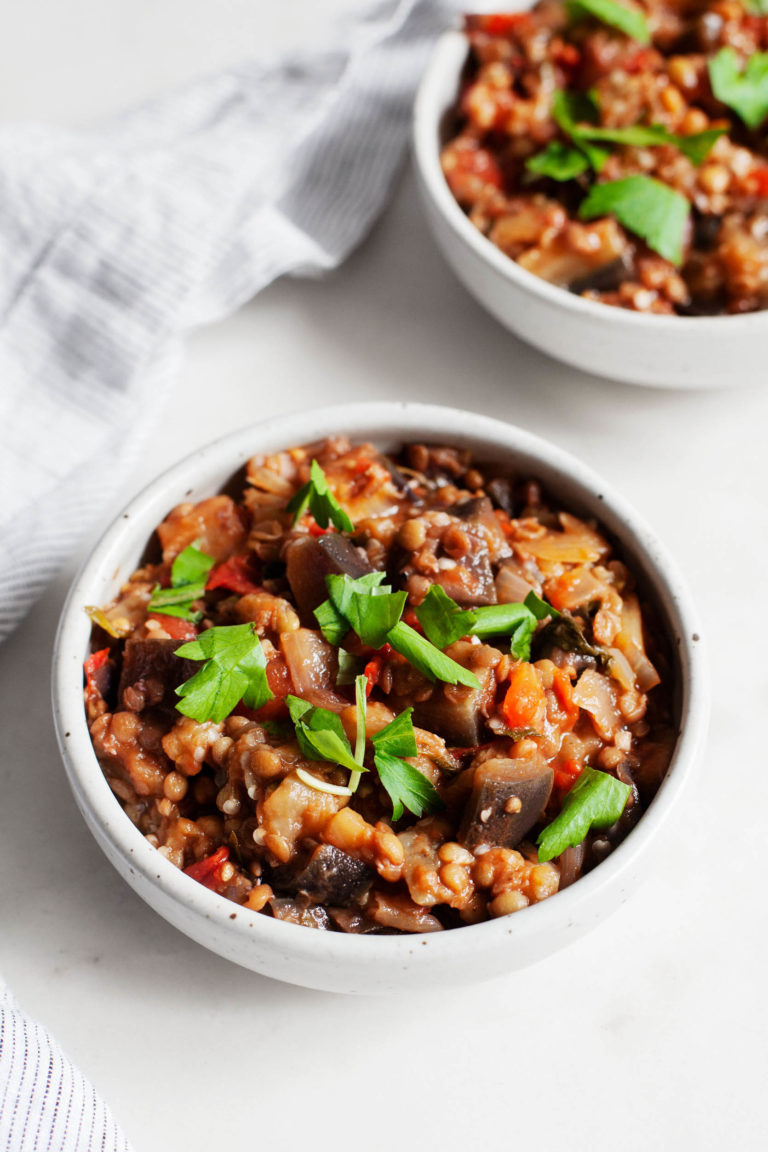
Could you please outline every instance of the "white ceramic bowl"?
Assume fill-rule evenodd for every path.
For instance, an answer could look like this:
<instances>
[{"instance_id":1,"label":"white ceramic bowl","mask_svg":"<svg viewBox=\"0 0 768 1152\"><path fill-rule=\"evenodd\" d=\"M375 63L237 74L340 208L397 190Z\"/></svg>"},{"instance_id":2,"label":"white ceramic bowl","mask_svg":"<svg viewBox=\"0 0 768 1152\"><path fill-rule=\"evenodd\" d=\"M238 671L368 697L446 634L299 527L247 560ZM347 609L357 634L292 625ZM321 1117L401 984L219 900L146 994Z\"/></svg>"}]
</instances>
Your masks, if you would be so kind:
<instances>
[{"instance_id":1,"label":"white ceramic bowl","mask_svg":"<svg viewBox=\"0 0 768 1152\"><path fill-rule=\"evenodd\" d=\"M124 878L161 915L202 945L252 970L293 983L340 992L371 993L481 979L512 970L548 955L603 919L632 893L694 766L706 726L706 692L696 625L683 583L664 550L634 512L587 467L550 444L510 424L449 408L391 402L333 407L286 416L243 429L195 453L152 482L112 523L77 576L62 615L54 656L53 689L55 719L60 746L75 799L96 841ZM680 738L667 778L639 824L605 862L564 892L510 917L436 934L417 936L356 936L311 930L252 913L221 898L183 874L152 848L123 812L105 780L91 746L82 701L82 663L88 651L90 625L83 606L106 603L134 569L153 530L175 504L215 494L254 452L277 450L341 432L355 439L371 439L385 449L418 439L468 446L481 458L507 463L513 471L538 477L573 510L595 516L615 535L628 559L654 595L678 662Z\"/></svg>"},{"instance_id":2,"label":"white ceramic bowl","mask_svg":"<svg viewBox=\"0 0 768 1152\"><path fill-rule=\"evenodd\" d=\"M699 388L734 387L768 382L765 351L768 340L768 311L738 316L690 317L647 315L588 301L529 273L492 244L470 221L451 194L440 167L440 151L446 119L457 99L461 73L467 59L467 43L462 33L451 30L438 41L420 86L415 103L412 139L416 173L429 223L443 255L470 292L495 318L521 338L554 357L582 369L620 381L658 387Z\"/></svg>"}]
</instances>

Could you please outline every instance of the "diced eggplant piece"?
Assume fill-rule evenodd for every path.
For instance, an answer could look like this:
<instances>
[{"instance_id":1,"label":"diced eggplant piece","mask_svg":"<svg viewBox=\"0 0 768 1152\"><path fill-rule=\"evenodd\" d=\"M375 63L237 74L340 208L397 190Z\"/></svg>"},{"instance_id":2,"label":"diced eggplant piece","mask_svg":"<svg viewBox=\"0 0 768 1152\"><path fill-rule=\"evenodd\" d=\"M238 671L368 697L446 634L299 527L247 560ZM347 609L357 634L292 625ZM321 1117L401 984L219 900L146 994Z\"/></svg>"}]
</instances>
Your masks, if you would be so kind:
<instances>
[{"instance_id":1,"label":"diced eggplant piece","mask_svg":"<svg viewBox=\"0 0 768 1152\"><path fill-rule=\"evenodd\" d=\"M173 639L129 639L125 645L121 674L118 689L118 701L121 708L133 710L131 694L125 699L127 689L133 690L133 699L145 700L148 705L173 708L177 700L175 689L195 674L200 668L199 663L175 655L175 650L180 647L181 641Z\"/></svg>"},{"instance_id":2,"label":"diced eggplant piece","mask_svg":"<svg viewBox=\"0 0 768 1152\"><path fill-rule=\"evenodd\" d=\"M299 863L298 867L273 869L273 883L278 889L302 894L314 902L346 907L362 899L375 878L375 872L359 859L331 845L318 845L307 860Z\"/></svg>"},{"instance_id":3,"label":"diced eggplant piece","mask_svg":"<svg viewBox=\"0 0 768 1152\"><path fill-rule=\"evenodd\" d=\"M568 286L570 291L575 294L580 295L588 291L606 292L618 289L622 283L633 274L633 263L629 251L625 251L617 258L572 281Z\"/></svg>"},{"instance_id":4,"label":"diced eggplant piece","mask_svg":"<svg viewBox=\"0 0 768 1152\"><path fill-rule=\"evenodd\" d=\"M539 819L548 801L552 788L554 776L553 770L541 756L528 759L514 760L503 758L490 759L479 765L475 771L472 789L466 808L458 839L470 851L482 845L515 848Z\"/></svg>"},{"instance_id":5,"label":"diced eggplant piece","mask_svg":"<svg viewBox=\"0 0 768 1152\"><path fill-rule=\"evenodd\" d=\"M274 918L287 922L321 930L332 930L330 918L325 908L320 905L310 904L303 900L295 900L288 898L273 897L268 903Z\"/></svg>"},{"instance_id":6,"label":"diced eggplant piece","mask_svg":"<svg viewBox=\"0 0 768 1152\"><path fill-rule=\"evenodd\" d=\"M359 911L354 909L329 907L328 912L333 923L343 932L350 934L397 935L403 934L396 929L387 928L372 921Z\"/></svg>"},{"instance_id":7,"label":"diced eggplant piece","mask_svg":"<svg viewBox=\"0 0 768 1152\"><path fill-rule=\"evenodd\" d=\"M479 690L459 684L453 685L437 683L428 699L415 703L413 721L418 727L434 732L445 740L448 745L470 747L481 743L486 714L491 706L496 688L495 667L502 654L488 645L474 645L466 641L458 641L447 650L447 655L473 672L480 684ZM402 702L402 708L415 702L408 700ZM396 711L402 710L398 704Z\"/></svg>"},{"instance_id":8,"label":"diced eggplant piece","mask_svg":"<svg viewBox=\"0 0 768 1152\"><path fill-rule=\"evenodd\" d=\"M511 517L514 515L514 507L512 487L511 481L507 478L503 477L499 477L492 480L485 486L496 508L501 510Z\"/></svg>"},{"instance_id":9,"label":"diced eggplant piece","mask_svg":"<svg viewBox=\"0 0 768 1152\"><path fill-rule=\"evenodd\" d=\"M297 605L303 624L309 627L317 627L313 612L328 596L325 577L332 574L346 574L356 579L372 571L370 564L362 551L354 546L347 537L334 533L318 538L307 536L291 541L285 549L286 576Z\"/></svg>"}]
</instances>

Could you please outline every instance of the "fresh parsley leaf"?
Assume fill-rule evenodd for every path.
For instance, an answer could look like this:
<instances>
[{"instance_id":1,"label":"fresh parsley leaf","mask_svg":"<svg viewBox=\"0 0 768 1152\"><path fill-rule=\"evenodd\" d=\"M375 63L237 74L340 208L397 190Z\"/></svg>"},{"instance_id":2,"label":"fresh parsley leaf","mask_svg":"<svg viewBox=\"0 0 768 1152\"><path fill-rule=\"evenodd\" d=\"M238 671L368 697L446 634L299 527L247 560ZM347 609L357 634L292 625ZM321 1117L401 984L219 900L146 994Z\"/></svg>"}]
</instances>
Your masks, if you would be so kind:
<instances>
[{"instance_id":1,"label":"fresh parsley leaf","mask_svg":"<svg viewBox=\"0 0 768 1152\"><path fill-rule=\"evenodd\" d=\"M174 559L171 570L171 585L175 587L201 582L205 582L215 562L214 558L199 549L200 539L187 547Z\"/></svg>"},{"instance_id":2,"label":"fresh parsley leaf","mask_svg":"<svg viewBox=\"0 0 768 1152\"><path fill-rule=\"evenodd\" d=\"M437 584L431 586L425 598L416 613L428 639L438 648L443 649L463 636L475 635L482 639L492 636L509 636L511 640L511 653L520 659L528 659L530 652L530 641L538 620L522 603L511 603L485 606L465 611Z\"/></svg>"},{"instance_id":3,"label":"fresh parsley leaf","mask_svg":"<svg viewBox=\"0 0 768 1152\"><path fill-rule=\"evenodd\" d=\"M562 614L550 604L537 595L535 591L531 590L526 597L523 603L526 608L540 621L550 617L558 617Z\"/></svg>"},{"instance_id":4,"label":"fresh parsley leaf","mask_svg":"<svg viewBox=\"0 0 768 1152\"><path fill-rule=\"evenodd\" d=\"M407 708L392 721L371 738L376 753L383 753L400 758L417 755L418 750L412 720L413 708Z\"/></svg>"},{"instance_id":5,"label":"fresh parsley leaf","mask_svg":"<svg viewBox=\"0 0 768 1152\"><path fill-rule=\"evenodd\" d=\"M339 531L354 532L354 526L350 518L329 490L325 473L314 458L311 464L310 479L294 496L287 506L287 511L294 515L294 525L308 509L320 528L327 528L330 521Z\"/></svg>"},{"instance_id":6,"label":"fresh parsley leaf","mask_svg":"<svg viewBox=\"0 0 768 1152\"><path fill-rule=\"evenodd\" d=\"M428 639L437 647L442 650L457 640L470 634L476 619L475 611L462 609L444 590L440 584L432 584L429 589L422 603L416 610L416 615Z\"/></svg>"},{"instance_id":7,"label":"fresh parsley leaf","mask_svg":"<svg viewBox=\"0 0 768 1152\"><path fill-rule=\"evenodd\" d=\"M481 686L473 673L444 654L427 639L401 620L388 633L387 640L391 647L399 652L425 676L432 681L439 680L452 684L460 683L477 690Z\"/></svg>"},{"instance_id":8,"label":"fresh parsley leaf","mask_svg":"<svg viewBox=\"0 0 768 1152\"><path fill-rule=\"evenodd\" d=\"M661 124L643 125L637 124L624 128L609 128L582 126L577 130L581 139L601 141L626 146L644 147L668 144L672 145L685 155L694 165L699 166L706 158L717 139L727 130L723 128L708 129L695 134L681 135L671 133Z\"/></svg>"},{"instance_id":9,"label":"fresh parsley leaf","mask_svg":"<svg viewBox=\"0 0 768 1152\"><path fill-rule=\"evenodd\" d=\"M768 0L742 0L743 6L749 12L758 15L768 15Z\"/></svg>"},{"instance_id":10,"label":"fresh parsley leaf","mask_svg":"<svg viewBox=\"0 0 768 1152\"><path fill-rule=\"evenodd\" d=\"M171 570L171 588L164 589L156 584L147 607L149 611L172 616L191 621L195 623L202 619L202 613L191 608L193 602L203 597L208 574L215 563L214 558L199 550L196 543L187 547L175 558Z\"/></svg>"},{"instance_id":11,"label":"fresh parsley leaf","mask_svg":"<svg viewBox=\"0 0 768 1152\"><path fill-rule=\"evenodd\" d=\"M314 610L314 615L319 625L321 633L328 642L336 646L340 646L350 629L350 625L344 616L339 612L331 601L327 599Z\"/></svg>"},{"instance_id":12,"label":"fresh parsley leaf","mask_svg":"<svg viewBox=\"0 0 768 1152\"><path fill-rule=\"evenodd\" d=\"M592 17L607 25L615 28L642 44L649 44L651 40L650 30L644 16L638 9L619 4L612 0L568 0L567 7L569 14L576 20Z\"/></svg>"},{"instance_id":13,"label":"fresh parsley leaf","mask_svg":"<svg viewBox=\"0 0 768 1152\"><path fill-rule=\"evenodd\" d=\"M742 69L739 58L732 47L723 47L708 63L709 76L713 92L717 99L735 111L749 128L755 130L759 128L768 115L768 52L758 52L751 55Z\"/></svg>"},{"instance_id":14,"label":"fresh parsley leaf","mask_svg":"<svg viewBox=\"0 0 768 1152\"><path fill-rule=\"evenodd\" d=\"M254 625L245 624L211 628L192 641L175 650L175 654L187 659L205 661L201 669L175 690L180 699L176 706L179 712L200 722L211 720L216 723L223 721L241 700L247 707L258 709L273 697L266 677L266 658Z\"/></svg>"},{"instance_id":15,"label":"fresh parsley leaf","mask_svg":"<svg viewBox=\"0 0 768 1152\"><path fill-rule=\"evenodd\" d=\"M354 593L350 600L347 617L352 627L363 643L375 649L381 648L387 641L388 634L400 619L407 599L407 592L382 593L377 589L371 594Z\"/></svg>"},{"instance_id":16,"label":"fresh parsley leaf","mask_svg":"<svg viewBox=\"0 0 768 1152\"><path fill-rule=\"evenodd\" d=\"M634 175L620 180L595 185L580 206L579 215L583 220L611 214L629 230L644 239L651 248L678 267L683 261L683 240L690 211L690 204L684 196L659 181L644 175Z\"/></svg>"},{"instance_id":17,"label":"fresh parsley leaf","mask_svg":"<svg viewBox=\"0 0 768 1152\"><path fill-rule=\"evenodd\" d=\"M285 699L291 718L295 726L297 741L302 752L310 760L324 760L346 768L352 772L358 772L362 770L352 755L352 750L338 715L326 709L313 706L306 701L289 694Z\"/></svg>"},{"instance_id":18,"label":"fresh parsley leaf","mask_svg":"<svg viewBox=\"0 0 768 1152\"><path fill-rule=\"evenodd\" d=\"M611 826L620 818L632 788L606 773L585 766L576 782L566 796L560 813L540 834L537 839L539 847L538 856L539 862L546 862L561 854L567 847L579 845L591 829L603 829Z\"/></svg>"},{"instance_id":19,"label":"fresh parsley leaf","mask_svg":"<svg viewBox=\"0 0 768 1152\"><path fill-rule=\"evenodd\" d=\"M585 156L591 165L598 173L611 155L608 150L591 143L583 131L583 125L597 125L599 120L599 111L596 98L593 93L581 93L559 89L554 92L552 103L552 115L556 122L564 133L570 136L576 146Z\"/></svg>"},{"instance_id":20,"label":"fresh parsley leaf","mask_svg":"<svg viewBox=\"0 0 768 1152\"><path fill-rule=\"evenodd\" d=\"M476 621L472 633L482 639L493 636L510 636L510 652L518 659L529 660L531 639L538 622L536 616L522 603L505 603L475 608Z\"/></svg>"},{"instance_id":21,"label":"fresh parsley leaf","mask_svg":"<svg viewBox=\"0 0 768 1152\"><path fill-rule=\"evenodd\" d=\"M338 666L336 681L336 686L345 686L354 683L360 671L362 661L351 653L340 647L337 652ZM347 627L346 622L344 622L345 629Z\"/></svg>"},{"instance_id":22,"label":"fresh parsley leaf","mask_svg":"<svg viewBox=\"0 0 768 1152\"><path fill-rule=\"evenodd\" d=\"M438 811L444 807L444 803L431 782L416 768L402 760L384 752L377 752L374 758L374 763L383 786L392 800L394 821L400 819L405 808L419 817L427 813Z\"/></svg>"},{"instance_id":23,"label":"fresh parsley leaf","mask_svg":"<svg viewBox=\"0 0 768 1152\"><path fill-rule=\"evenodd\" d=\"M327 612L320 622L336 634L340 631L342 618L347 624L345 631L351 626L363 642L373 648L381 648L385 642L388 632L400 618L407 599L407 592L392 593L391 586L381 584L385 574L381 572L373 572L355 580L346 575L332 575L325 577L330 596L330 600L339 620L338 626L332 614ZM316 617L324 605L315 612Z\"/></svg>"},{"instance_id":24,"label":"fresh parsley leaf","mask_svg":"<svg viewBox=\"0 0 768 1152\"><path fill-rule=\"evenodd\" d=\"M526 162L526 169L538 176L543 176L561 182L571 180L582 174L590 168L589 160L582 150L567 145L560 141L551 141L543 151L529 158Z\"/></svg>"}]
</instances>

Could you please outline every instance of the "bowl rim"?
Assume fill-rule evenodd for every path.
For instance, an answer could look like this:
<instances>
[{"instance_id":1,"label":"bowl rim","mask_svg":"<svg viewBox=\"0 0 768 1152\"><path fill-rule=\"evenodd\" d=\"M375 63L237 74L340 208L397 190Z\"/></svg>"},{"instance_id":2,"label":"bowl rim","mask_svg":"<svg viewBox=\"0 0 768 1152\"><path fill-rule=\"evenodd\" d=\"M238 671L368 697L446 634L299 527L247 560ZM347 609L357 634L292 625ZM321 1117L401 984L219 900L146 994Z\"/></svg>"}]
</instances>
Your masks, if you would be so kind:
<instances>
[{"instance_id":1,"label":"bowl rim","mask_svg":"<svg viewBox=\"0 0 768 1152\"><path fill-rule=\"evenodd\" d=\"M768 326L768 309L744 314L718 314L711 316L684 316L634 312L583 298L536 276L507 256L473 225L451 193L441 168L438 135L440 119L449 107L443 102L446 77L454 77L457 85L470 47L462 31L455 27L443 32L434 46L416 93L412 121L411 142L414 159L426 192L445 223L460 240L500 275L525 291L547 302L592 319L608 320L618 327L648 330L649 334L695 332L702 336L714 325L720 330L725 323L733 333Z\"/></svg>"},{"instance_id":2,"label":"bowl rim","mask_svg":"<svg viewBox=\"0 0 768 1152\"><path fill-rule=\"evenodd\" d=\"M139 877L196 921L198 930L182 929L206 947L222 951L200 937L212 923L233 942L236 962L249 966L242 953L245 948L273 950L295 963L310 965L378 960L421 968L435 959L449 957L452 963L495 949L561 931L601 895L615 890L606 915L620 902L616 891L668 818L686 784L706 734L709 698L701 631L689 593L673 559L636 511L587 465L545 439L507 422L446 406L386 401L326 406L272 418L243 427L191 453L154 478L113 519L83 563L74 580L63 609L55 641L52 671L53 710L59 747L77 804L103 851L102 834L124 865L121 875L147 899L128 874ZM625 533L646 561L647 575L662 603L677 642L683 682L678 743L664 782L636 827L605 861L566 890L524 910L524 916L504 917L450 931L404 936L362 936L312 931L255 913L231 916L237 906L186 876L150 845L124 812L106 782L91 745L82 701L81 670L91 628L83 609L86 604L101 603L116 579L120 555L138 556L155 526L172 507L200 485L198 499L217 490L253 453L308 442L333 433L393 442L423 437L425 429L429 435L509 453L511 458L529 456L610 515L594 515L623 524Z\"/></svg>"}]
</instances>

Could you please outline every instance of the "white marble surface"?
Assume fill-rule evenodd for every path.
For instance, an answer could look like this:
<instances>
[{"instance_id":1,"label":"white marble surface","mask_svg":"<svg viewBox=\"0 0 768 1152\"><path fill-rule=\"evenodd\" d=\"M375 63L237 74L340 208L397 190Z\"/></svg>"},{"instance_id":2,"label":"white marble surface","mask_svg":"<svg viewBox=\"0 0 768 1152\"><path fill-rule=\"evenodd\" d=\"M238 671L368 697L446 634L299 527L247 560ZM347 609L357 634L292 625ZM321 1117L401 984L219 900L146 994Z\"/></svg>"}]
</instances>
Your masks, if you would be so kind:
<instances>
[{"instance_id":1,"label":"white marble surface","mask_svg":"<svg viewBox=\"0 0 768 1152\"><path fill-rule=\"evenodd\" d=\"M300 1148L505 1149L515 1144L549 1150L758 1149L766 1147L766 917L764 836L768 783L756 729L765 712L768 681L761 652L768 527L766 510L768 397L760 392L687 395L621 387L573 372L528 349L484 315L453 279L431 246L407 172L390 210L367 243L342 270L319 283L280 282L234 318L191 338L182 375L125 497L170 462L245 421L318 401L394 397L461 405L520 423L589 460L648 517L688 575L711 654L714 703L711 737L677 833L633 898L593 934L538 966L486 986L380 1001L323 995L267 981L203 951L147 909L103 859L73 805L55 744L48 700L50 649L65 590L88 544L73 545L72 563L0 654L0 688L4 717L0 772L0 966L26 1010L46 1023L105 1095L139 1152L254 1147L288 1152ZM29 0L15 9L0 45L0 98L4 119L34 117L75 124L254 50L301 43L344 4L287 0L275 11L262 3L159 0L143 7L118 0Z\"/></svg>"}]
</instances>

